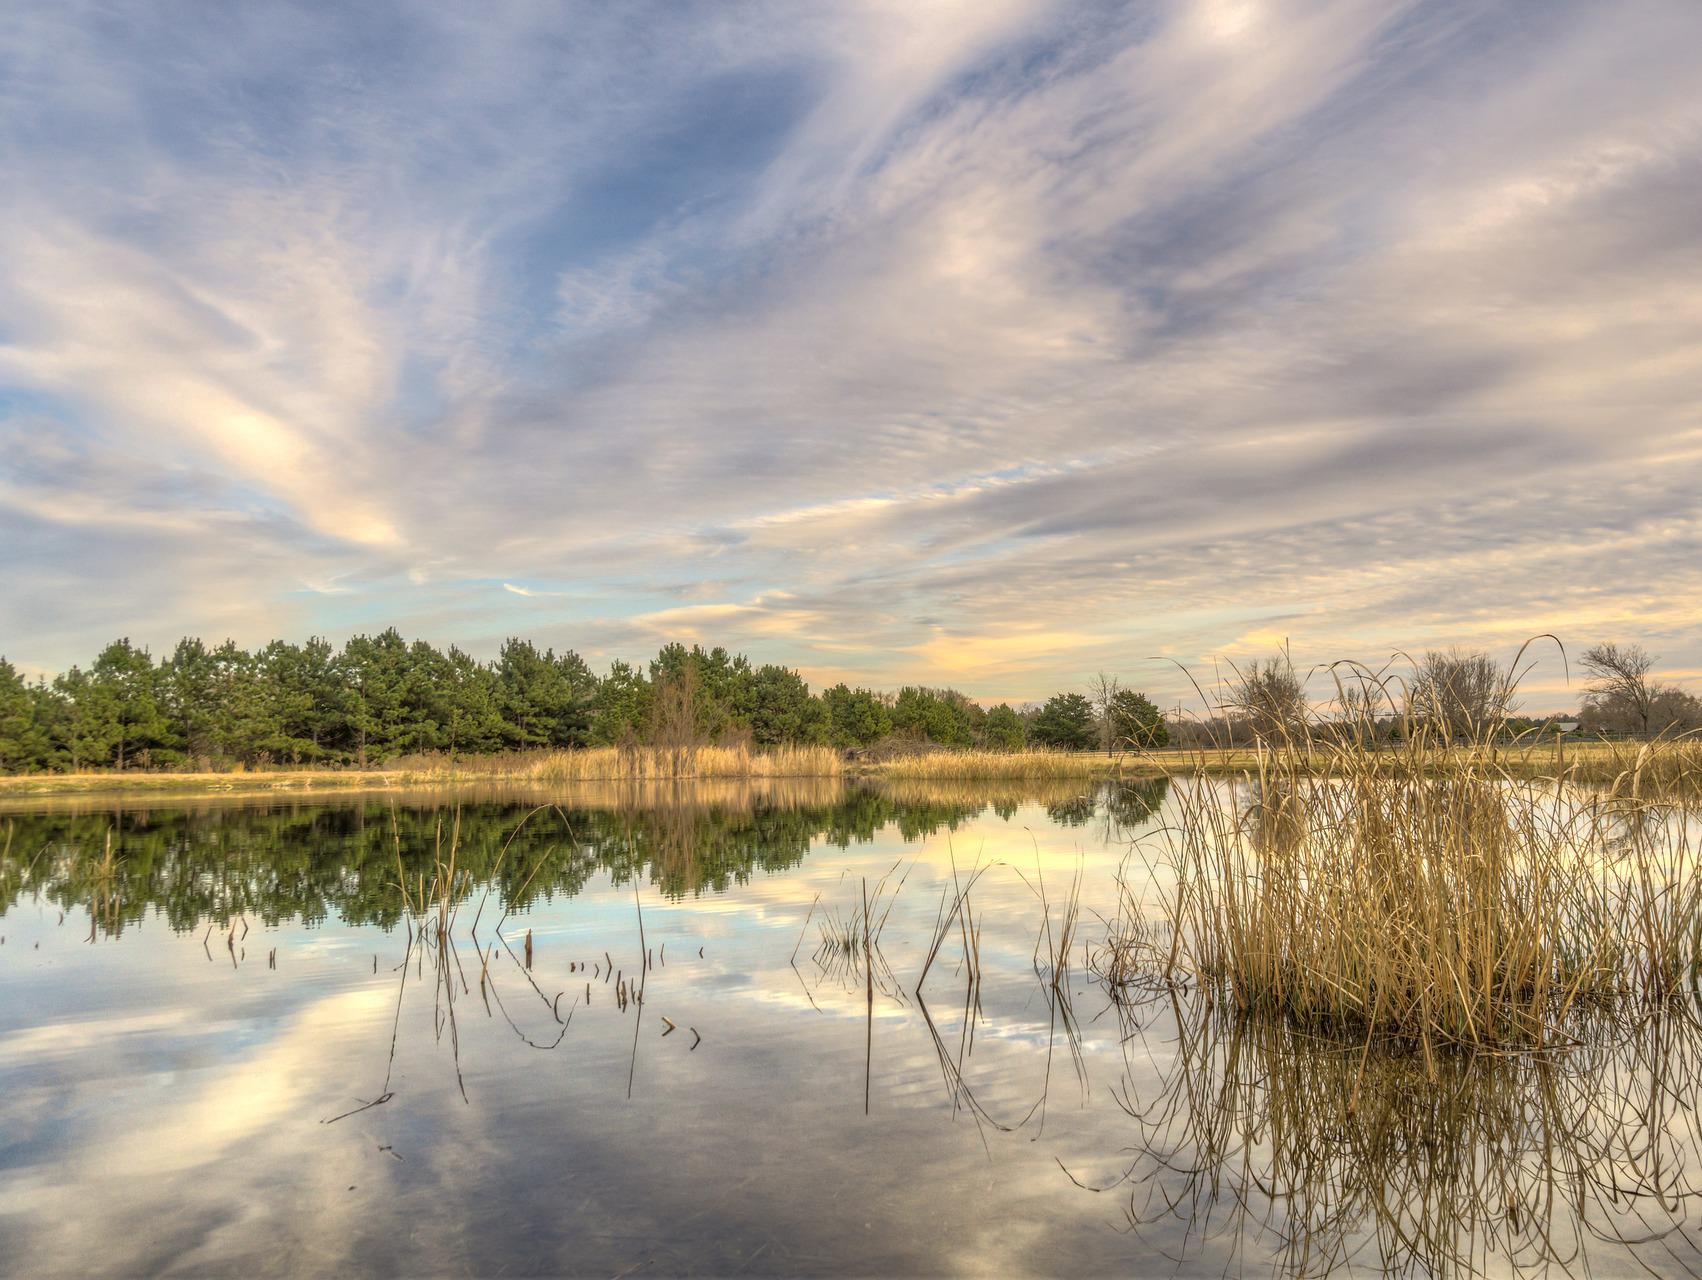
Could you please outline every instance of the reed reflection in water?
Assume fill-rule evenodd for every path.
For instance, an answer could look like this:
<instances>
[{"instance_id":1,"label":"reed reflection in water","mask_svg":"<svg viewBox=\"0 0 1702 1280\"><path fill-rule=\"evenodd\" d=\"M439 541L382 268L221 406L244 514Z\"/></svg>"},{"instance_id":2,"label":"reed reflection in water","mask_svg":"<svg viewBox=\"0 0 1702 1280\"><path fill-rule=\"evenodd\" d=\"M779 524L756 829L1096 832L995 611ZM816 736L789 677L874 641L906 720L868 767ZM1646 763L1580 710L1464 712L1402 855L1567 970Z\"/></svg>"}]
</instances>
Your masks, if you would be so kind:
<instances>
[{"instance_id":1,"label":"reed reflection in water","mask_svg":"<svg viewBox=\"0 0 1702 1280\"><path fill-rule=\"evenodd\" d=\"M1598 1033L1575 1047L1543 1053L1443 1055L1434 1080L1420 1055L1324 1040L1276 1019L1238 1016L1198 990L1190 995L1152 994L1116 1005L1128 1038L1126 1071L1116 1096L1131 1124L1127 1144L1135 1153L1120 1176L1096 1183L1079 1170L1067 1170L1080 1187L1121 1195L1127 1225L1183 1266L1223 1242L1244 1259L1268 1254L1281 1274L1310 1275L1345 1269L1442 1276L1506 1273L1615 1274L1629 1263L1657 1275L1696 1274L1702 1262L1691 1218L1702 1192L1696 1112L1702 1081L1702 1031L1692 1006L1677 1006Z\"/></svg>"}]
</instances>

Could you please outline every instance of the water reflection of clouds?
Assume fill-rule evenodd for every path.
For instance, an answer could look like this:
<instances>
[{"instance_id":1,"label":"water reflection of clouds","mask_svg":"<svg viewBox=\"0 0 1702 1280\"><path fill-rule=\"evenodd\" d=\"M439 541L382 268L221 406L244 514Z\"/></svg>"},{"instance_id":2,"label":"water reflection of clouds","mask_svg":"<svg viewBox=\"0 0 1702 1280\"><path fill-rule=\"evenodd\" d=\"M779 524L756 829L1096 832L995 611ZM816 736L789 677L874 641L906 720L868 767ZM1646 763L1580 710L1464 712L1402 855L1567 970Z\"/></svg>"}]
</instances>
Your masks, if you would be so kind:
<instances>
[{"instance_id":1,"label":"water reflection of clouds","mask_svg":"<svg viewBox=\"0 0 1702 1280\"><path fill-rule=\"evenodd\" d=\"M12 1069L56 1075L78 1114L73 1138L4 1180L21 1264L67 1259L100 1271L90 1240L126 1239L125 1265L211 1267L244 1260L263 1272L290 1262L329 1269L410 1259L429 1268L522 1256L537 1269L559 1269L566 1258L607 1260L611 1273L643 1253L729 1267L740 1261L729 1240L768 1241L777 1266L820 1267L850 1256L902 1270L935 1269L946 1256L982 1268L1038 1246L1049 1229L963 1206L942 1253L935 1214L873 1190L865 1203L846 1203L845 1186L874 1187L878 1170L905 1167L927 1183L985 1177L987 1154L969 1124L953 1126L941 1073L916 1008L880 997L874 1011L874 1118L862 1117L861 1001L817 990L816 1019L787 961L812 903L913 860L917 867L889 927L903 977L914 978L917 933L930 926L951 859L944 840L908 841L889 826L845 851L820 838L802 866L732 884L723 892L670 899L641 884L647 941L667 959L649 974L632 1104L623 1097L634 1025L600 982L557 1053L532 1051L477 1003L477 983L461 995L461 1052L471 1103L459 1102L447 1044L437 1038L430 981L414 981L402 1000L395 1099L329 1127L318 1122L379 1091L406 929L256 927L239 968L215 945L210 963L196 934L128 930L110 946L75 952L69 930L50 939L63 999L94 1009L59 1030L41 1026L6 1045ZM502 925L512 946L534 931L538 982L552 991L584 978L568 966L608 949L621 966L636 960L638 933L631 885L598 873L575 895L538 900ZM984 1025L986 1070L969 1065L995 1104L1020 1115L1036 1082L1000 1070L1001 1041L1039 1033L1027 1023ZM1008 903L1017 974L1028 961L1031 891L1016 877L988 888L988 904ZM53 1063L95 1063L104 1044L128 1041L134 1077L115 1084L105 1070L59 1073ZM501 977L517 1018L547 1022L509 966ZM969 818L952 840L1011 841L1006 823ZM662 1015L700 1026L706 1042L692 1051L683 1032L662 1040ZM1034 1159L1025 1195L1045 1195L1057 1173ZM501 1233L523 1220L537 1237L525 1250ZM572 1214L541 1200L542 1187L571 1192ZM169 1008L142 1015L116 1007L164 1000ZM283 959L275 973L258 960L275 945Z\"/></svg>"},{"instance_id":2,"label":"water reflection of clouds","mask_svg":"<svg viewBox=\"0 0 1702 1280\"><path fill-rule=\"evenodd\" d=\"M954 829L911 838L891 819L843 849L817 831L801 861L677 897L644 874L637 883L646 943L656 956L641 1005L617 1006L604 952L628 979L641 971L631 869L591 869L574 892L538 898L506 919L488 977L502 1004L486 1012L470 924L479 895L466 899L451 954L459 1045L445 1026L432 952L416 950L405 988L397 966L413 926L254 924L244 961L150 922L89 947L75 920L14 907L0 954L0 1130L11 1138L0 1165L9 1265L25 1271L623 1271L1093 1272L1151 1270L1159 1248L1184 1258L1183 1272L1280 1259L1278 1242L1255 1231L1198 1236L1198 1223L1222 1215L1212 1196L1130 1234L1113 1200L1076 1189L1058 1165L1101 1185L1128 1167L1160 1196L1190 1189L1174 1168L1140 1148L1144 1135L1118 1101L1158 1100L1202 1053L1162 1002L1123 1022L1083 975L1054 992L1036 970L1038 857L1054 912L1079 866L1087 909L1104 902L1127 835L1096 820L1066 826L1037 805L1011 815L958 813ZM895 983L869 1000L860 961L843 973L813 964L818 902L845 911L896 864L911 871L878 945ZM995 866L971 895L981 929L979 970L965 961L955 933L915 994L943 894L980 856ZM1209 1123L1215 1057L1184 1102ZM558 1032L549 1001L559 989L572 1020L556 1049L538 1050ZM531 991L520 957L528 929L535 941ZM321 1122L382 1095L391 1100L328 1125ZM1246 1151L1267 1152L1270 1130L1253 1127ZM1597 1254L1591 1265L1610 1274L1621 1255ZM1346 1222L1350 1243L1372 1227Z\"/></svg>"},{"instance_id":3,"label":"water reflection of clouds","mask_svg":"<svg viewBox=\"0 0 1702 1280\"><path fill-rule=\"evenodd\" d=\"M191 1171L220 1161L233 1148L276 1126L298 1123L310 1104L324 1095L323 1065L329 1045L339 1042L352 1048L390 1004L385 992L376 988L336 992L304 1006L275 1029L267 1039L239 1060L208 1071L189 1073L175 1082L166 1105L154 1107L140 1125L126 1120L122 1133L90 1145L84 1157L97 1177L109 1178L151 1177Z\"/></svg>"},{"instance_id":4,"label":"water reflection of clouds","mask_svg":"<svg viewBox=\"0 0 1702 1280\"><path fill-rule=\"evenodd\" d=\"M336 992L307 1001L213 1065L165 1070L117 1080L106 1074L60 1080L57 1087L74 1091L68 1138L49 1162L7 1171L4 1198L13 1222L8 1264L28 1273L131 1273L180 1268L221 1270L254 1253L262 1236L283 1255L324 1266L335 1262L355 1209L336 1193L343 1171L320 1157L324 1144L309 1140L304 1126L343 1059L363 1048L372 1016L384 1001L377 989ZM239 1021L229 1008L193 1016L182 1008L162 1017L118 1019L114 1034L148 1038L130 1053L168 1061L183 1057L187 1041L228 1033ZM55 1027L38 1027L32 1039L44 1057L37 1066L51 1071L54 1058L67 1052L102 1056L111 1049L88 1023L66 1037Z\"/></svg>"}]
</instances>

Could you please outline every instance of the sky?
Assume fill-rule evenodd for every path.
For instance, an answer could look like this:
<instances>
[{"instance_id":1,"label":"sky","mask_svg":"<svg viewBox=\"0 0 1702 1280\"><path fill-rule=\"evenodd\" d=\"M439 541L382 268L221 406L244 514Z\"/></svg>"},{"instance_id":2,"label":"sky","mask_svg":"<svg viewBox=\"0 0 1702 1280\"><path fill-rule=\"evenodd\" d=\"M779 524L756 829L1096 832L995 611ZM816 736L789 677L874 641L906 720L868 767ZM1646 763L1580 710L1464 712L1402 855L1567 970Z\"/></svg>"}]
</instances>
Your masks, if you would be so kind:
<instances>
[{"instance_id":1,"label":"sky","mask_svg":"<svg viewBox=\"0 0 1702 1280\"><path fill-rule=\"evenodd\" d=\"M987 700L1042 698L1104 669L1170 700L1196 675L1288 646L1298 666L1467 644L1509 659L1530 636L1644 642L1666 675L1702 692L1702 12L1697 0L963 2L190 4L11 0L0 41L0 652L30 674L58 672L121 634L162 653L184 634L248 644L386 628L491 658L510 633L606 662L643 659L668 639L722 644L827 683L951 683ZM1575 704L1557 649L1543 641L1527 702Z\"/></svg>"}]
</instances>

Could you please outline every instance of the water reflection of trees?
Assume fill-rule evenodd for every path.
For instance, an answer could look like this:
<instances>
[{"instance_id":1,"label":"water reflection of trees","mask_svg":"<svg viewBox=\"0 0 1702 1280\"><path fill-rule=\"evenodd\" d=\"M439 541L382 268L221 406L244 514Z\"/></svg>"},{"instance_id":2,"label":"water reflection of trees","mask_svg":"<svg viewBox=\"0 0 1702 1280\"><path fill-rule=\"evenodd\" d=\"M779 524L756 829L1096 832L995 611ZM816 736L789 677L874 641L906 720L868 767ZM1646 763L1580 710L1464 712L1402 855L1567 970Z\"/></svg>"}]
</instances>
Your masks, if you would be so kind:
<instances>
[{"instance_id":1,"label":"water reflection of trees","mask_svg":"<svg viewBox=\"0 0 1702 1280\"><path fill-rule=\"evenodd\" d=\"M577 893L593 875L608 874L618 884L639 876L674 898L715 891L799 864L817 842L842 848L870 841L890 826L907 842L959 824L987 808L987 799L837 788L794 795L675 787L665 794L599 797L599 804L565 805L515 831L532 806L507 799L412 808L380 799L268 805L263 807L165 806L0 818L0 902L6 909L30 892L65 910L90 909L100 932L116 934L157 908L175 930L193 930L199 922L243 917L271 924L293 918L312 924L335 916L347 922L394 927L402 917L397 878L428 877L451 837L466 885L489 883L505 905L521 910L537 900Z\"/></svg>"},{"instance_id":2,"label":"water reflection of trees","mask_svg":"<svg viewBox=\"0 0 1702 1280\"><path fill-rule=\"evenodd\" d=\"M1585 1043L1545 1053L1424 1057L1320 1040L1282 1022L1239 1018L1201 997L1192 1002L1167 999L1123 1008L1134 1045L1165 1003L1178 1029L1174 1045L1132 1064L1119 1100L1136 1125L1135 1157L1119 1180L1092 1189L1121 1193L1130 1228L1174 1250L1180 1224L1182 1261L1221 1240L1239 1253L1269 1248L1279 1274L1319 1274L1351 1268L1435 1275L1474 1275L1496 1270L1586 1273L1602 1261L1623 1262L1627 1249L1655 1274L1699 1272L1702 1251L1685 1227L1702 1191L1695 1106L1702 1083L1702 1031L1691 1009L1668 1008ZM1166 1064L1159 1089L1142 1082L1153 1060Z\"/></svg>"},{"instance_id":3,"label":"water reflection of trees","mask_svg":"<svg viewBox=\"0 0 1702 1280\"><path fill-rule=\"evenodd\" d=\"M1047 805L1048 816L1061 826L1081 827L1098 822L1100 837L1107 842L1125 839L1156 816L1168 792L1170 783L1166 777L1101 782L1073 796Z\"/></svg>"}]
</instances>

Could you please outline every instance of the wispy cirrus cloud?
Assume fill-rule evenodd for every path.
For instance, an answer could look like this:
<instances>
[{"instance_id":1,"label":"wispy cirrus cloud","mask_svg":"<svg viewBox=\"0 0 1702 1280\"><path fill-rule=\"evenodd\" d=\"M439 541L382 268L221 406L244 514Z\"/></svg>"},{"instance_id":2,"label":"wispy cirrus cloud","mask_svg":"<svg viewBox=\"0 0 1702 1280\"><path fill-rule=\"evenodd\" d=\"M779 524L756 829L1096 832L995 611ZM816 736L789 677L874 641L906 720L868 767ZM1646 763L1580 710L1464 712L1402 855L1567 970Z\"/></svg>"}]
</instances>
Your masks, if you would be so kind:
<instances>
[{"instance_id":1,"label":"wispy cirrus cloud","mask_svg":"<svg viewBox=\"0 0 1702 1280\"><path fill-rule=\"evenodd\" d=\"M510 630L602 658L639 656L670 628L836 679L956 679L991 697L1034 697L1106 666L1174 694L1182 680L1157 654L1195 663L1287 635L1300 657L1368 656L1455 640L1507 649L1534 632L1644 638L1678 669L1702 667L1697 493L1702 467L1702 95L1691 66L1702 13L1680 0L1620 5L1240 0L1085 6L1017 0L1001 4L513 6L496 13L398 3L360 8L25 5L0 42L0 448L1 649L36 669L66 666L117 633L164 645L181 632L342 634L388 623L487 653Z\"/></svg>"}]
</instances>

